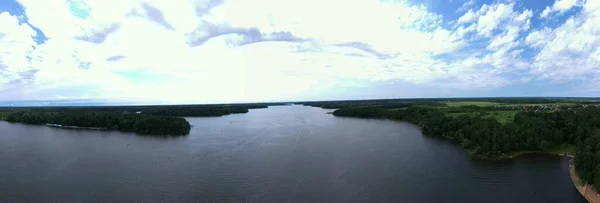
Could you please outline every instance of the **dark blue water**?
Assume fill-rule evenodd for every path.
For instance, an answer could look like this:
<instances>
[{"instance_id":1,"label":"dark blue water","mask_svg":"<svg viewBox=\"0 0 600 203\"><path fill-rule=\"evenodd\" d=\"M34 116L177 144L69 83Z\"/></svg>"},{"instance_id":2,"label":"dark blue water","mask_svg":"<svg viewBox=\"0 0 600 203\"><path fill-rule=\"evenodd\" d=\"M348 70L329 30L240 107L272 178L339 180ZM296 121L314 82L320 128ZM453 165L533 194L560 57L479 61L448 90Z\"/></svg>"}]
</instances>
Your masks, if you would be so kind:
<instances>
[{"instance_id":1,"label":"dark blue water","mask_svg":"<svg viewBox=\"0 0 600 203\"><path fill-rule=\"evenodd\" d=\"M33 126L0 122L0 202L412 202L585 202L571 182L568 174L568 159L556 156L534 155L503 161L473 160L457 147L446 141L424 137L415 126L401 122L333 117L323 109L301 106L281 106L252 110L248 113L212 118L187 118L194 127L189 136L170 139L140 136L129 133L55 129L44 126Z\"/></svg>"}]
</instances>

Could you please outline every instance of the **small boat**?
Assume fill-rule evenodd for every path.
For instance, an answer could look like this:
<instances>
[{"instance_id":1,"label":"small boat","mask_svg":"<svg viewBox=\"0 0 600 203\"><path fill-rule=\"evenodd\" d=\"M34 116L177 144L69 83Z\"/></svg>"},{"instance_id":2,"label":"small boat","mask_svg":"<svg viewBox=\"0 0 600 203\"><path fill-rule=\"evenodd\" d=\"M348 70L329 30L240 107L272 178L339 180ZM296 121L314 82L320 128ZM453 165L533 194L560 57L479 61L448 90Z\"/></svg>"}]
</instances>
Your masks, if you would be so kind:
<instances>
[{"instance_id":1,"label":"small boat","mask_svg":"<svg viewBox=\"0 0 600 203\"><path fill-rule=\"evenodd\" d=\"M60 124L45 124L50 127L56 127L60 128L64 127Z\"/></svg>"}]
</instances>

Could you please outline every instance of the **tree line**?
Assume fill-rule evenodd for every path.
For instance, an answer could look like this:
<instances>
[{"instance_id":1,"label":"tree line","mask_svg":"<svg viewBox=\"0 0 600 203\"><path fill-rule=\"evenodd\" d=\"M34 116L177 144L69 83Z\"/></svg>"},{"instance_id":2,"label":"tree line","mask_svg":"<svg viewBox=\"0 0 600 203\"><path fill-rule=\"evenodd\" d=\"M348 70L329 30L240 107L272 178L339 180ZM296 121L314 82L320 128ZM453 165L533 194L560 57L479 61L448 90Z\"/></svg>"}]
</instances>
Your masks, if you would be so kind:
<instances>
[{"instance_id":1,"label":"tree line","mask_svg":"<svg viewBox=\"0 0 600 203\"><path fill-rule=\"evenodd\" d=\"M6 121L30 124L45 124L50 123L55 124L59 124L67 126L90 127L98 127L121 131L134 132L144 134L169 135L188 135L192 127L184 118L168 116L159 116L143 114L125 114L116 112L96 111L15 111L10 113L6 117Z\"/></svg>"},{"instance_id":2,"label":"tree line","mask_svg":"<svg viewBox=\"0 0 600 203\"><path fill-rule=\"evenodd\" d=\"M456 117L448 116L440 110L434 108L414 107L409 107L404 110L391 111L380 108L364 107L366 108L345 108L334 111L332 115L339 116L369 118L381 118L408 121L420 127L424 135L442 137L452 140L474 154L492 157L501 156L507 153L525 150L547 150L572 145L576 146L576 155L574 161L575 168L581 179L600 189L600 116L600 108L579 109L575 111L539 112L520 112L515 115L513 123L500 124L494 117L484 118L482 114L472 116L464 115Z\"/></svg>"},{"instance_id":3,"label":"tree line","mask_svg":"<svg viewBox=\"0 0 600 203\"><path fill-rule=\"evenodd\" d=\"M164 116L194 117L205 117L222 116L231 114L242 113L247 113L251 109L268 108L268 106L279 105L284 105L280 103L257 103L255 104L240 104L218 105L184 105L162 106L148 106L133 108L133 110L141 111L143 115L146 114Z\"/></svg>"},{"instance_id":4,"label":"tree line","mask_svg":"<svg viewBox=\"0 0 600 203\"><path fill-rule=\"evenodd\" d=\"M533 97L529 98L522 98L501 97L497 98L422 98L400 99L389 99L367 100L350 100L328 101L297 102L297 104L301 104L307 106L319 107L327 109L347 108L356 107L374 107L385 108L386 105L400 105L397 107L390 107L393 108L398 108L409 107L402 105L416 106L414 105L423 106L430 106L447 107L445 103L448 102L466 102L473 101L482 102L480 101L489 102L494 102L500 104L541 104L564 103L593 104L600 104L600 98L547 98L541 97L537 98Z\"/></svg>"},{"instance_id":5,"label":"tree line","mask_svg":"<svg viewBox=\"0 0 600 203\"><path fill-rule=\"evenodd\" d=\"M305 106L320 107L320 108L329 109L352 108L365 107L369 107L387 109L394 109L405 108L413 106L441 107L447 107L447 103L436 102L430 101L432 102L415 102L397 101L393 100L389 101L385 100L381 101L382 100L370 100L368 101L349 101L327 102L305 102L299 103Z\"/></svg>"},{"instance_id":6,"label":"tree line","mask_svg":"<svg viewBox=\"0 0 600 203\"><path fill-rule=\"evenodd\" d=\"M77 112L84 111L102 112L125 113L132 113L141 112L142 114L146 114L164 116L192 117L215 116L220 116L238 113L247 113L249 109L268 108L268 106L279 105L284 105L281 103L247 103L243 104L214 104L192 105L160 105L138 106L81 106L59 107L0 107L0 115L5 112L24 111L52 111L69 112L73 111Z\"/></svg>"},{"instance_id":7,"label":"tree line","mask_svg":"<svg viewBox=\"0 0 600 203\"><path fill-rule=\"evenodd\" d=\"M240 104L216 104L194 105L164 105L142 106L90 106L56 107L0 107L0 120L30 124L44 124L48 123L61 124L67 126L92 127L105 128L113 130L126 131L148 134L173 135L184 135L189 134L191 127L189 123L182 117L199 117L220 116L238 113L247 113L250 109L267 108L274 105L285 105L282 103L244 103Z\"/></svg>"},{"instance_id":8,"label":"tree line","mask_svg":"<svg viewBox=\"0 0 600 203\"><path fill-rule=\"evenodd\" d=\"M192 117L201 117L220 116L232 114L237 113L246 113L250 111L247 107L239 106L232 106L230 107L189 107L167 108L151 108L146 110L142 110L142 113L145 114L165 116L171 116Z\"/></svg>"}]
</instances>

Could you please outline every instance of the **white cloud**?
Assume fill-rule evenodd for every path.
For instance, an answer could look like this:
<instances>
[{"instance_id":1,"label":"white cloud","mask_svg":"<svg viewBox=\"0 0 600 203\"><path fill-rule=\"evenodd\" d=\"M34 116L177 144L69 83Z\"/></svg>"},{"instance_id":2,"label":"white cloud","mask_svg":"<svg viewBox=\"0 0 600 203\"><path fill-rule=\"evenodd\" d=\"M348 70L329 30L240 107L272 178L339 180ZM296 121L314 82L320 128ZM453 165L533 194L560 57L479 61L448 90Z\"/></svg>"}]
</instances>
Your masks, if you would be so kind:
<instances>
[{"instance_id":1,"label":"white cloud","mask_svg":"<svg viewBox=\"0 0 600 203\"><path fill-rule=\"evenodd\" d=\"M469 23L475 20L476 18L475 13L471 10L470 10L467 12L462 16L458 19L457 23L460 24Z\"/></svg>"},{"instance_id":2,"label":"white cloud","mask_svg":"<svg viewBox=\"0 0 600 203\"><path fill-rule=\"evenodd\" d=\"M487 49L494 50L505 49L505 52L520 45L520 43L518 40L521 32L526 31L530 28L530 19L534 13L530 10L524 10L522 13L515 12L508 14L508 17L505 17L506 21L502 22L502 25L497 27L501 32L493 36L488 44Z\"/></svg>"},{"instance_id":3,"label":"white cloud","mask_svg":"<svg viewBox=\"0 0 600 203\"><path fill-rule=\"evenodd\" d=\"M490 36L495 29L499 26L502 21L509 18L513 12L514 3L510 4L497 4L492 6L485 12L482 11L483 15L480 16L477 22L478 23L477 32L481 35Z\"/></svg>"},{"instance_id":4,"label":"white cloud","mask_svg":"<svg viewBox=\"0 0 600 203\"><path fill-rule=\"evenodd\" d=\"M41 29L50 38L46 43L37 47L34 60L29 65L40 70L36 73L36 88L31 92L54 91L75 87L91 86L96 87L94 97L121 96L142 97L172 97L188 99L216 98L212 100L252 100L273 98L288 92L299 93L317 85L331 85L330 79L339 78L369 80L398 79L416 82L430 81L444 76L439 69L429 69L437 66L432 57L460 48L462 43L456 33L440 28L441 16L427 12L426 7L390 2L386 3L331 1L306 1L286 2L265 0L260 2L228 1L211 9L203 8L204 13L197 13L199 6L186 1L154 1L148 2L128 1L124 2L86 1L92 12L88 19L74 16L64 2L56 0L44 3L22 0L32 24ZM137 71L144 74L160 74L172 80L158 87L149 82L134 81L123 75L123 71ZM353 57L332 52L339 44L359 42L365 46L345 48L349 50L367 52L368 57ZM322 50L296 54L298 43L292 37L310 39L320 45ZM277 37L290 37L291 42L275 42L237 47L229 47L261 34L260 40L273 40ZM180 91L191 85L203 94L187 95ZM202 37L201 46L191 47L186 43ZM330 9L342 4L346 6L336 11L336 15L330 15ZM53 15L45 11L49 7L54 7L59 14ZM371 19L367 19L355 13L370 13ZM388 75L387 71L402 72L397 75ZM216 91L209 87L220 87L225 90ZM305 13L301 8L311 9L311 13ZM230 91L232 95L220 95ZM116 62L108 59L119 58ZM272 33L285 33L280 36Z\"/></svg>"},{"instance_id":5,"label":"white cloud","mask_svg":"<svg viewBox=\"0 0 600 203\"><path fill-rule=\"evenodd\" d=\"M591 82L596 81L600 76L598 69L600 62L598 55L600 51L600 7L597 1L588 1L583 7L582 13L574 17L569 18L564 24L552 30L546 28L540 31L532 32L526 39L527 43L534 47L542 49L534 58L533 68L533 73L541 75L541 78L547 78L557 82L562 82L574 80L581 82Z\"/></svg>"},{"instance_id":6,"label":"white cloud","mask_svg":"<svg viewBox=\"0 0 600 203\"><path fill-rule=\"evenodd\" d=\"M32 72L33 71L29 65L28 58L31 58L32 47L35 43L32 38L36 34L31 27L26 24L19 25L17 17L9 15L6 11L0 14L0 25L2 25L2 29L0 31L0 91L20 85L29 82Z\"/></svg>"},{"instance_id":7,"label":"white cloud","mask_svg":"<svg viewBox=\"0 0 600 203\"><path fill-rule=\"evenodd\" d=\"M523 46L521 34L529 29L531 25L530 20L533 14L532 10L526 9L521 11L515 10L515 3L509 3L507 4L500 3L489 5L483 5L478 11L472 12L477 20L471 23L466 23L468 27L461 26L456 30L465 37L465 33L474 32L480 36L471 40L476 45L471 45L472 51L476 57L470 57L458 58L457 60L469 61L465 64L451 64L454 66L471 66L480 74L485 75L490 78L480 81L487 81L494 86L500 86L508 84L512 81L520 81L518 80L510 80L497 76L507 73L511 73L521 71L528 68L527 63L520 55ZM485 39L485 49L479 49L476 42L480 41ZM470 14L465 14L462 18Z\"/></svg>"},{"instance_id":8,"label":"white cloud","mask_svg":"<svg viewBox=\"0 0 600 203\"><path fill-rule=\"evenodd\" d=\"M578 0L556 0L553 6L553 10L556 10L560 12L564 12L570 9L577 4Z\"/></svg>"},{"instance_id":9,"label":"white cloud","mask_svg":"<svg viewBox=\"0 0 600 203\"><path fill-rule=\"evenodd\" d=\"M462 12L468 9L476 4L476 0L466 0L461 7L458 8L456 12Z\"/></svg>"},{"instance_id":10,"label":"white cloud","mask_svg":"<svg viewBox=\"0 0 600 203\"><path fill-rule=\"evenodd\" d=\"M551 12L552 9L551 8L547 6L540 15L542 18L546 18Z\"/></svg>"},{"instance_id":11,"label":"white cloud","mask_svg":"<svg viewBox=\"0 0 600 203\"><path fill-rule=\"evenodd\" d=\"M559 12L557 13L561 14L569 10L574 7L583 5L583 1L581 0L556 0L552 6L552 7L547 6L542 12L540 15L541 18L545 18L549 16L550 14L554 12Z\"/></svg>"},{"instance_id":12,"label":"white cloud","mask_svg":"<svg viewBox=\"0 0 600 203\"><path fill-rule=\"evenodd\" d=\"M507 31L501 34L496 35L491 39L489 44L488 44L487 48L491 50L498 50L498 49L506 47L508 49L512 48L516 46L517 46L517 42L515 41L518 37L520 30L520 28L512 26L507 29Z\"/></svg>"},{"instance_id":13,"label":"white cloud","mask_svg":"<svg viewBox=\"0 0 600 203\"><path fill-rule=\"evenodd\" d=\"M12 26L2 31L10 34L12 46L5 46L8 37L0 38L0 84L0 99L107 98L165 99L174 101L217 102L302 99L302 96L317 91L333 91L341 87L367 86L372 83L394 81L431 87L436 85L445 91L453 89L467 90L493 88L525 82L538 75L548 78L560 77L566 79L558 70L574 64L578 67L566 72L573 74L589 73L599 57L596 41L596 12L589 0L582 14L556 29L536 29L530 33L532 10L521 8L514 2L485 4L476 9L474 4L465 3L470 9L449 28L445 26L442 15L430 12L425 6L399 1L289 1L266 0L253 1L237 0L194 0L152 1L130 0L121 1L91 0L85 1L91 12L88 17L76 17L63 0L52 0L42 3L31 0L22 0L31 24L44 32L49 38L45 44L35 46L31 36L35 34L27 24L18 25L15 17L0 14L0 23ZM11 85L21 89L17 95L4 85L27 77L28 84ZM540 52L534 59L522 57L527 45ZM561 12L568 5L564 2L555 7ZM564 62L551 63L553 57L561 58ZM53 8L57 13L48 13L47 8Z\"/></svg>"},{"instance_id":14,"label":"white cloud","mask_svg":"<svg viewBox=\"0 0 600 203\"><path fill-rule=\"evenodd\" d=\"M530 46L535 48L539 48L544 47L547 43L551 42L554 38L552 31L550 28L542 28L544 29L537 30L530 32L526 38L525 37L525 42Z\"/></svg>"}]
</instances>

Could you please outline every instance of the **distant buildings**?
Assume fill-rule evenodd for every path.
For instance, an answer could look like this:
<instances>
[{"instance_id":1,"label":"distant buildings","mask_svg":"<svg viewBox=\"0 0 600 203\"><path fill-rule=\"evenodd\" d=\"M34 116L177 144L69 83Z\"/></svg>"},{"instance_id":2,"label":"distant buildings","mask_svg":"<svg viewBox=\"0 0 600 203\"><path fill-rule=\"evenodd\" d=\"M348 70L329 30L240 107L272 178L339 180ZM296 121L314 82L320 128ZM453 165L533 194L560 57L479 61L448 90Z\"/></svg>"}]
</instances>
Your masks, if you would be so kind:
<instances>
[{"instance_id":1,"label":"distant buildings","mask_svg":"<svg viewBox=\"0 0 600 203\"><path fill-rule=\"evenodd\" d=\"M533 105L513 104L507 104L505 105L496 105L495 108L497 108L507 110L520 110L528 112L530 111L537 112L546 112L569 111L574 111L585 108L590 108L594 107L599 108L600 104L586 104L578 105L574 104L568 105L570 104L537 104Z\"/></svg>"}]
</instances>

